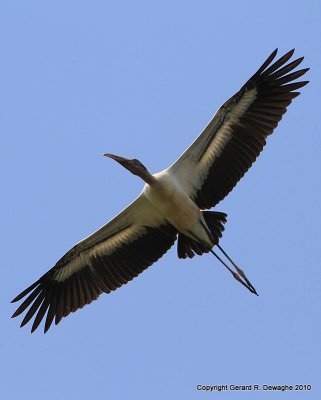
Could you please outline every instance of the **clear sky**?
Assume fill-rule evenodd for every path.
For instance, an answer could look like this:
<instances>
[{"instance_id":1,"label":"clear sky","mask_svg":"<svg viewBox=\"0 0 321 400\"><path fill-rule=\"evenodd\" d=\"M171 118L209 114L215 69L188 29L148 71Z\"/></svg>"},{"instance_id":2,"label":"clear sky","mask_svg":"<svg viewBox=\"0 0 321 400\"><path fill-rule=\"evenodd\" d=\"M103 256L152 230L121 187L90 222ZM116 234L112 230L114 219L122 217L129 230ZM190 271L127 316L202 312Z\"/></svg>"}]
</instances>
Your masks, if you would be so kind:
<instances>
[{"instance_id":1,"label":"clear sky","mask_svg":"<svg viewBox=\"0 0 321 400\"><path fill-rule=\"evenodd\" d=\"M0 105L2 194L1 367L1 399L142 399L314 399L321 398L320 333L320 169L321 5L320 1L161 1L2 1L0 6L1 74ZM110 295L103 295L95 302L67 318L44 335L42 329L31 335L29 326L19 329L20 319L10 320L14 307L9 301L48 270L71 246L105 223L137 196L143 186L141 181L101 154L109 152L139 159L153 172L166 168L191 143L221 104L237 91L276 47L283 53L295 47L297 57L306 56L302 67L311 67L308 77L310 82L291 106L257 162L236 188L216 209L228 213L228 220L221 244L246 271L261 296L253 296L233 280L210 254L188 261L178 260L175 248L135 280ZM229 385L233 384L312 385L312 390L305 392L224 392L206 393L197 390L197 385Z\"/></svg>"}]
</instances>

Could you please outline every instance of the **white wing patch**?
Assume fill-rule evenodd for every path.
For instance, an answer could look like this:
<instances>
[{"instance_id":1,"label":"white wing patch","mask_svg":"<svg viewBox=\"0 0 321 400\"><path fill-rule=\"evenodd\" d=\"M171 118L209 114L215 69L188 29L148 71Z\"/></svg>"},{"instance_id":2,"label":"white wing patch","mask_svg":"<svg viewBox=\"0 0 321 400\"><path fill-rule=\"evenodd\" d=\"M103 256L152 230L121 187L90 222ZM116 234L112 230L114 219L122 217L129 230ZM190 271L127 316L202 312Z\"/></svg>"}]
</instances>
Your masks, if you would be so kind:
<instances>
[{"instance_id":1,"label":"white wing patch","mask_svg":"<svg viewBox=\"0 0 321 400\"><path fill-rule=\"evenodd\" d=\"M56 271L54 278L56 281L60 282L64 281L72 275L80 270L86 266L92 267L91 262L92 257L95 257L103 254L105 256L110 255L125 243L129 243L133 241L144 233L144 228L135 225L127 228L114 235L108 239L97 244L93 247L87 250L81 251L79 255L64 266Z\"/></svg>"},{"instance_id":2,"label":"white wing patch","mask_svg":"<svg viewBox=\"0 0 321 400\"><path fill-rule=\"evenodd\" d=\"M136 200L108 223L88 237L77 244L76 249L76 254L67 262L55 271L54 279L59 282L64 281L72 275L79 271L83 268L88 266L92 268L92 262L97 256L101 255L108 256L118 249L123 245L131 243L146 232L145 226L155 227L159 226L165 222L164 218L159 213L143 193Z\"/></svg>"},{"instance_id":3,"label":"white wing patch","mask_svg":"<svg viewBox=\"0 0 321 400\"><path fill-rule=\"evenodd\" d=\"M237 123L242 115L246 112L249 106L255 101L257 94L257 90L254 86L254 88L248 91L244 94L239 102L234 106L232 110L228 113L229 117L228 121L230 124Z\"/></svg>"},{"instance_id":4,"label":"white wing patch","mask_svg":"<svg viewBox=\"0 0 321 400\"><path fill-rule=\"evenodd\" d=\"M198 184L193 187L197 189L202 185L204 176L206 176L210 167L221 154L225 147L232 137L232 128L233 124L237 123L242 115L243 115L256 98L257 92L256 88L254 88L244 94L239 102L234 106L232 110L227 112L223 125L219 128L210 144L205 152L198 165L199 176L201 179Z\"/></svg>"},{"instance_id":5,"label":"white wing patch","mask_svg":"<svg viewBox=\"0 0 321 400\"><path fill-rule=\"evenodd\" d=\"M204 168L206 169L210 166L217 157L219 157L227 143L230 141L232 134L230 127L230 123L224 124L224 126L218 130L213 141L204 154L199 164L199 168L201 172Z\"/></svg>"},{"instance_id":6,"label":"white wing patch","mask_svg":"<svg viewBox=\"0 0 321 400\"><path fill-rule=\"evenodd\" d=\"M56 271L54 276L54 280L59 282L63 282L73 274L78 271L84 267L83 256L81 253L76 259L72 260L67 264L61 268Z\"/></svg>"},{"instance_id":7,"label":"white wing patch","mask_svg":"<svg viewBox=\"0 0 321 400\"><path fill-rule=\"evenodd\" d=\"M257 92L255 87L249 91L244 94L239 102L234 106L232 110L227 112L223 125L219 128L214 137L211 143L208 147L203 156L200 163L201 170L210 160L211 164L216 158L220 156L226 145L230 140L232 136L232 125L238 122L240 118L246 111L251 103L255 100Z\"/></svg>"},{"instance_id":8,"label":"white wing patch","mask_svg":"<svg viewBox=\"0 0 321 400\"><path fill-rule=\"evenodd\" d=\"M121 246L126 243L128 244L132 242L138 237L142 236L145 230L142 226L139 227L134 225L129 227L126 229L113 236L109 239L98 244L89 251L89 257L94 256L94 257L100 254L109 255L111 254Z\"/></svg>"},{"instance_id":9,"label":"white wing patch","mask_svg":"<svg viewBox=\"0 0 321 400\"><path fill-rule=\"evenodd\" d=\"M226 145L232 139L232 126L239 121L251 104L255 101L257 94L257 90L255 87L243 94L236 104L232 104L218 111L200 135L174 164L168 168L169 173L174 175L178 180L182 188L191 195L202 186L204 179L210 168L223 151ZM223 119L222 125L218 128L219 123Z\"/></svg>"}]
</instances>

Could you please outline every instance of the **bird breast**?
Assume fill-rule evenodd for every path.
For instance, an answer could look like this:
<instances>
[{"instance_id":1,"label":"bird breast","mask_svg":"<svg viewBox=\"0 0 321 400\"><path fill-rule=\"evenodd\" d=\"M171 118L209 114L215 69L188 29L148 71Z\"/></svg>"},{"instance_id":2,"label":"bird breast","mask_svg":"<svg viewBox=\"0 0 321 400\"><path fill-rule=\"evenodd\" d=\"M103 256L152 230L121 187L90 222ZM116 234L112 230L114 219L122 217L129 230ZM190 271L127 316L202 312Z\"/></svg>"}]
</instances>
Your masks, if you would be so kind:
<instances>
[{"instance_id":1,"label":"bird breast","mask_svg":"<svg viewBox=\"0 0 321 400\"><path fill-rule=\"evenodd\" d=\"M189 230L197 224L199 223L200 217L200 210L190 198L187 193L185 193L177 182L174 177L165 172L153 175L156 179L155 183L151 185L146 184L143 191L146 197L163 216L167 220L181 232Z\"/></svg>"}]
</instances>

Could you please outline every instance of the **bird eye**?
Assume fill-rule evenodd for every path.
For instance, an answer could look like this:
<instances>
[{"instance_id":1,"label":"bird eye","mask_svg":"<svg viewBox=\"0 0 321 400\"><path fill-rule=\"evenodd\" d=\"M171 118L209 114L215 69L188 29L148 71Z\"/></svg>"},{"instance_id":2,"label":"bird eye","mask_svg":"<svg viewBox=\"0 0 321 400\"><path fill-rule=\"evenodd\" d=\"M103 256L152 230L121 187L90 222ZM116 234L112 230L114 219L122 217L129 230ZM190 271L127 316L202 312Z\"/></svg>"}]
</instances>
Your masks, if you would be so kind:
<instances>
[{"instance_id":1,"label":"bird eye","mask_svg":"<svg viewBox=\"0 0 321 400\"><path fill-rule=\"evenodd\" d=\"M138 166L143 166L141 162L137 159L133 159L133 162Z\"/></svg>"}]
</instances>

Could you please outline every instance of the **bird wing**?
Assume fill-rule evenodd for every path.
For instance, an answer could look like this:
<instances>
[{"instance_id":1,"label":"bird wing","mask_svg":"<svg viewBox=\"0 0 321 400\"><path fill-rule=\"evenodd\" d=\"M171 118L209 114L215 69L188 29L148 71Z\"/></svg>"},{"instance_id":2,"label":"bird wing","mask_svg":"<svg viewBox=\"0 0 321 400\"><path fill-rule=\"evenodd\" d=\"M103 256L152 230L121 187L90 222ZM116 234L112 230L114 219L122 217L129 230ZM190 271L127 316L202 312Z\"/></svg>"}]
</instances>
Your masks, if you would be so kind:
<instances>
[{"instance_id":1,"label":"bird wing","mask_svg":"<svg viewBox=\"0 0 321 400\"><path fill-rule=\"evenodd\" d=\"M295 91L308 83L308 81L290 83L306 73L309 68L299 70L292 72L302 61L303 57L291 62L287 63L293 54L294 49L287 53L277 61L271 64L277 53L277 48L256 72L235 95L225 102L200 135L173 165L167 170L174 175L184 189L201 209L211 208L224 198L234 187L256 159L265 145L267 136L271 134L278 124L290 103L300 93Z\"/></svg>"},{"instance_id":2,"label":"bird wing","mask_svg":"<svg viewBox=\"0 0 321 400\"><path fill-rule=\"evenodd\" d=\"M11 317L15 317L29 308L21 324L22 327L36 314L31 331L35 331L46 314L44 333L48 330L54 318L57 325L64 317L96 299L102 292L109 293L131 280L160 258L175 243L177 231L162 218L144 195L140 195L135 201L113 219L90 236L80 242L71 249L58 261L56 265L33 284L16 297L12 302L18 301L29 295Z\"/></svg>"}]
</instances>

